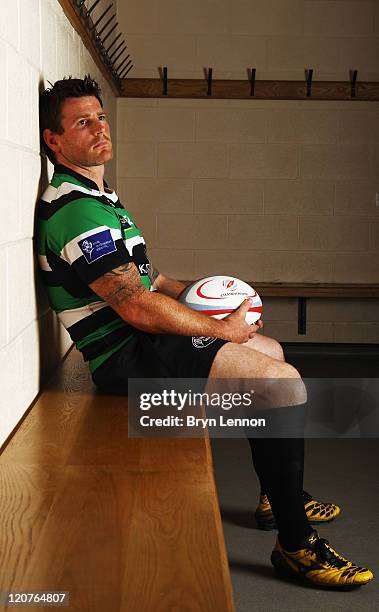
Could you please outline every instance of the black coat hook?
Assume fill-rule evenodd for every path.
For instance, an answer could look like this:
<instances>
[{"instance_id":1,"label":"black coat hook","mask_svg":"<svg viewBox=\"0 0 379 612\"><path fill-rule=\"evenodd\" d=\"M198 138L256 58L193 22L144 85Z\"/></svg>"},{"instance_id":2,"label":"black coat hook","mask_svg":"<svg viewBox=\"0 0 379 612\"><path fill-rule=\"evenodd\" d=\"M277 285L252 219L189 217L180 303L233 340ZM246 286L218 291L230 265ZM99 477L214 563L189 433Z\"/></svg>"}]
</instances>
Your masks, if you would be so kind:
<instances>
[{"instance_id":1,"label":"black coat hook","mask_svg":"<svg viewBox=\"0 0 379 612\"><path fill-rule=\"evenodd\" d=\"M208 69L207 81L208 85L207 94L208 96L212 96L212 87L213 69L211 68Z\"/></svg>"},{"instance_id":2,"label":"black coat hook","mask_svg":"<svg viewBox=\"0 0 379 612\"><path fill-rule=\"evenodd\" d=\"M127 48L127 46L124 41L125 46L122 49L112 61L113 64L116 64L117 61L122 55Z\"/></svg>"},{"instance_id":3,"label":"black coat hook","mask_svg":"<svg viewBox=\"0 0 379 612\"><path fill-rule=\"evenodd\" d=\"M307 97L311 97L312 93L312 83L313 73L313 69L306 69L305 73L306 75L307 93L306 92Z\"/></svg>"},{"instance_id":4,"label":"black coat hook","mask_svg":"<svg viewBox=\"0 0 379 612\"><path fill-rule=\"evenodd\" d=\"M87 12L87 16L89 16L93 11L97 5L100 1L101 0L95 0L94 4L91 6Z\"/></svg>"},{"instance_id":5,"label":"black coat hook","mask_svg":"<svg viewBox=\"0 0 379 612\"><path fill-rule=\"evenodd\" d=\"M113 46L115 44L122 34L121 31L115 38L111 44L106 50L107 53L109 53L109 52ZM117 50L119 48L118 46ZM111 56L110 57L111 59Z\"/></svg>"},{"instance_id":6,"label":"black coat hook","mask_svg":"<svg viewBox=\"0 0 379 612\"><path fill-rule=\"evenodd\" d=\"M129 57L130 59L130 54L128 54L122 61L116 69L115 67L116 72L119 72L120 70L128 59Z\"/></svg>"},{"instance_id":7,"label":"black coat hook","mask_svg":"<svg viewBox=\"0 0 379 612\"><path fill-rule=\"evenodd\" d=\"M122 40L109 57L110 59L111 61L117 53L125 43L125 42L126 41ZM112 44L109 48L108 51L109 51L112 46L115 42L114 40ZM119 38L121 35L121 33L120 33L117 38Z\"/></svg>"},{"instance_id":8,"label":"black coat hook","mask_svg":"<svg viewBox=\"0 0 379 612\"><path fill-rule=\"evenodd\" d=\"M118 26L118 22L116 22L109 31L106 35L101 42L102 42L102 46L104 43L107 39L117 27ZM103 29L102 32L104 29L103 27Z\"/></svg>"},{"instance_id":9,"label":"black coat hook","mask_svg":"<svg viewBox=\"0 0 379 612\"><path fill-rule=\"evenodd\" d=\"M168 94L168 69L165 65L165 67L163 67L163 95L167 96Z\"/></svg>"},{"instance_id":10,"label":"black coat hook","mask_svg":"<svg viewBox=\"0 0 379 612\"><path fill-rule=\"evenodd\" d=\"M110 4L101 15L93 25L93 29L97 29L96 28L103 19L105 16L109 11L113 5L114 4Z\"/></svg>"},{"instance_id":11,"label":"black coat hook","mask_svg":"<svg viewBox=\"0 0 379 612\"><path fill-rule=\"evenodd\" d=\"M132 61L130 60L125 67L119 77L121 80L121 78L125 78L128 73L133 67Z\"/></svg>"},{"instance_id":12,"label":"black coat hook","mask_svg":"<svg viewBox=\"0 0 379 612\"><path fill-rule=\"evenodd\" d=\"M100 37L106 29L111 22L115 17L117 15L113 14L108 20L98 33L99 38ZM115 28L118 24L116 21L116 25L114 26ZM109 35L108 33L107 37ZM113 31L112 29L111 31ZM105 41L105 38L104 39Z\"/></svg>"},{"instance_id":13,"label":"black coat hook","mask_svg":"<svg viewBox=\"0 0 379 612\"><path fill-rule=\"evenodd\" d=\"M352 98L356 98L357 92L357 80L358 70L352 70L351 72L350 70L351 89L351 96Z\"/></svg>"},{"instance_id":14,"label":"black coat hook","mask_svg":"<svg viewBox=\"0 0 379 612\"><path fill-rule=\"evenodd\" d=\"M255 96L255 84L256 74L256 70L257 69L253 68L251 70L251 77L250 81L251 83L250 96Z\"/></svg>"}]
</instances>

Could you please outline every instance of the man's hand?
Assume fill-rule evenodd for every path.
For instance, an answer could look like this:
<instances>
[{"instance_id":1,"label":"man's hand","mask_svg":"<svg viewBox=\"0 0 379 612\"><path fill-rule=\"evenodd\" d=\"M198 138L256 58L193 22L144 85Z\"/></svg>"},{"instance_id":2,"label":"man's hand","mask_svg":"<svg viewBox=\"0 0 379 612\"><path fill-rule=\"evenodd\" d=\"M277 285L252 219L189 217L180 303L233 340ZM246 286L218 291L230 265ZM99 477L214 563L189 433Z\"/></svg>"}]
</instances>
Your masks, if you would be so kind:
<instances>
[{"instance_id":1,"label":"man's hand","mask_svg":"<svg viewBox=\"0 0 379 612\"><path fill-rule=\"evenodd\" d=\"M178 280L164 276L163 274L159 272L155 279L153 286L155 290L156 289L160 292L177 300L181 292L185 289L186 285Z\"/></svg>"},{"instance_id":2,"label":"man's hand","mask_svg":"<svg viewBox=\"0 0 379 612\"><path fill-rule=\"evenodd\" d=\"M246 322L245 317L252 303L251 298L247 298L242 303L235 311L223 319L228 326L228 331L231 342L242 343L246 342L253 337L258 330L263 327L263 323L260 325L251 325Z\"/></svg>"}]
</instances>

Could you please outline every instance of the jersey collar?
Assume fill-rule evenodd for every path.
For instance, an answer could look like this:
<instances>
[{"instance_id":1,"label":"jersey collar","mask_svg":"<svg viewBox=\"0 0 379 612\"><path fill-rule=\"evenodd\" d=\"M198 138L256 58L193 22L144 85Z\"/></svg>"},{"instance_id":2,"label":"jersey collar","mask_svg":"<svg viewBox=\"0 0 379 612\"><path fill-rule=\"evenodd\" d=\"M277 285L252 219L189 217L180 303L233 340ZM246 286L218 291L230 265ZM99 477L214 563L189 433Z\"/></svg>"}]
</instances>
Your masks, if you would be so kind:
<instances>
[{"instance_id":1,"label":"jersey collar","mask_svg":"<svg viewBox=\"0 0 379 612\"><path fill-rule=\"evenodd\" d=\"M63 174L71 176L80 182L85 186L95 191L99 191L99 187L95 182L81 174L69 168L62 164L58 164L54 166L54 174ZM103 180L105 188L108 188L108 185L105 180Z\"/></svg>"}]
</instances>

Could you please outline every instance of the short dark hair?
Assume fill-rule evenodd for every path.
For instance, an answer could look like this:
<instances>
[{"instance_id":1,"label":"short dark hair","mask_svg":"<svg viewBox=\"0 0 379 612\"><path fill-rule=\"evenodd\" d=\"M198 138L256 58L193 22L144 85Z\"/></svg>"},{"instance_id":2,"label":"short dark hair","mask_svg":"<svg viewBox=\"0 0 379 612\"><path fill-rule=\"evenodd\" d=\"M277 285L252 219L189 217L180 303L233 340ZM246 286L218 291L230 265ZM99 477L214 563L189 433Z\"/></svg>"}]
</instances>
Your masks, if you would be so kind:
<instances>
[{"instance_id":1,"label":"short dark hair","mask_svg":"<svg viewBox=\"0 0 379 612\"><path fill-rule=\"evenodd\" d=\"M78 98L86 96L92 96L96 97L102 108L101 90L97 82L88 74L82 79L75 79L70 76L57 81L49 88L45 89L40 95L39 106L39 120L41 144L49 160L54 164L56 163L54 152L47 146L43 138L43 130L50 129L53 133L62 134L63 130L61 123L61 111L62 105L67 98Z\"/></svg>"}]
</instances>

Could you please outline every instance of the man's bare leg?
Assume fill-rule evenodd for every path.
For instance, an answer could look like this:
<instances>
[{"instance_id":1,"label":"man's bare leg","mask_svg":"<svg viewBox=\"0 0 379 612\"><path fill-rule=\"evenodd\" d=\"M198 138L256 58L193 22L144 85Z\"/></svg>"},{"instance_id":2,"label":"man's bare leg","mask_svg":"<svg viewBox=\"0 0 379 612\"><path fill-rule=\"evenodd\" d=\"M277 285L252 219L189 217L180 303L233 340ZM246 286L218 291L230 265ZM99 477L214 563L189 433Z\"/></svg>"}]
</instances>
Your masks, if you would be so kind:
<instances>
[{"instance_id":1,"label":"man's bare leg","mask_svg":"<svg viewBox=\"0 0 379 612\"><path fill-rule=\"evenodd\" d=\"M306 390L298 372L294 367L284 361L270 356L249 346L231 343L226 343L218 352L213 362L209 375L210 382L214 379L225 379L238 380L245 390L250 390L253 380L255 389L257 402L259 399L259 407L292 406L306 403ZM259 342L259 346L267 349L269 342ZM246 378L246 383L242 380Z\"/></svg>"}]
</instances>

